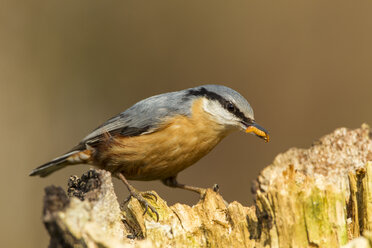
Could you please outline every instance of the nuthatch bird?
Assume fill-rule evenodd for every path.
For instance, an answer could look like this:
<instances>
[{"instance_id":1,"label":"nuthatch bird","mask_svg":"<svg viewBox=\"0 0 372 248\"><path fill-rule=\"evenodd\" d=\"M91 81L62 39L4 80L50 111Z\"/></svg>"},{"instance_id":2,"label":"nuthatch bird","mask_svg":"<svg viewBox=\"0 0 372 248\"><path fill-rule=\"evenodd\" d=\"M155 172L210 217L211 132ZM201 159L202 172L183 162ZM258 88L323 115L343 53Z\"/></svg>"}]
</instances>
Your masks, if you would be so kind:
<instances>
[{"instance_id":1,"label":"nuthatch bird","mask_svg":"<svg viewBox=\"0 0 372 248\"><path fill-rule=\"evenodd\" d=\"M204 189L178 183L176 179L178 173L195 163L209 152L226 136L234 130L240 130L254 134L268 142L269 138L268 132L255 122L252 108L245 98L235 91L227 87L219 85L205 85L197 87L174 92L157 95L140 101L125 111L110 119L87 136L76 146L71 150L63 155L33 170L30 175L44 177L69 165L82 164L91 164L99 168L109 171L124 182L132 196L145 206L145 213L149 207L158 216L154 207L147 203L143 196L153 195L148 192L138 192L127 180L139 180L143 181L160 180L167 186L180 188L193 191L202 194Z\"/></svg>"}]
</instances>

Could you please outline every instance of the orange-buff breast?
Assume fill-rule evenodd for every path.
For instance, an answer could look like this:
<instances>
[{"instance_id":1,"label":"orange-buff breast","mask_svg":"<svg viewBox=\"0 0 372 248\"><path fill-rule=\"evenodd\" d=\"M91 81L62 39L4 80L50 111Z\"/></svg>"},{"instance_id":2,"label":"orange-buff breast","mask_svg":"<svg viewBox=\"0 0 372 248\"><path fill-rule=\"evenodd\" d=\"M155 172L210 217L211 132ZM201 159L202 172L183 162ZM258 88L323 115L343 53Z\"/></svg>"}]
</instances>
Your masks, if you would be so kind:
<instances>
[{"instance_id":1,"label":"orange-buff breast","mask_svg":"<svg viewBox=\"0 0 372 248\"><path fill-rule=\"evenodd\" d=\"M193 164L209 152L227 135L227 131L220 125L213 121L209 115L202 109L203 99L195 100L192 107L191 117L179 115L165 121L162 125L160 129L152 133L142 135L133 137L124 137L116 136L106 147L101 147L99 156L93 159L93 163L106 170L114 172L118 171L122 172L127 179L136 180L153 180L176 176L179 172Z\"/></svg>"}]
</instances>

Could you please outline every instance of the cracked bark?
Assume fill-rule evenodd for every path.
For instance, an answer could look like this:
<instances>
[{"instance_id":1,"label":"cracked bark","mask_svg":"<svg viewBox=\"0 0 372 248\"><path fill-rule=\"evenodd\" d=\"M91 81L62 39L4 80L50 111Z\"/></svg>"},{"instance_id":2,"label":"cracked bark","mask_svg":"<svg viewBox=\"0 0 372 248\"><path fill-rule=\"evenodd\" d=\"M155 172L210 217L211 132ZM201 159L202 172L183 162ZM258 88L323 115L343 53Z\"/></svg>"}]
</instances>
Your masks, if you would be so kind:
<instances>
[{"instance_id":1,"label":"cracked bark","mask_svg":"<svg viewBox=\"0 0 372 248\"><path fill-rule=\"evenodd\" d=\"M372 142L370 138L370 128L365 125L355 131L341 128L315 142L309 149L293 148L275 158L274 162L263 170L254 184L255 204L247 208L236 202L226 204L221 195L209 189L204 197L193 207L178 203L169 207L162 198L148 200L157 210L161 219L156 223L156 216L150 212L143 216L143 208L135 198L120 207L113 189L110 173L100 170L90 170L80 178L73 176L69 180L68 196L61 188L52 186L47 188L44 203L43 220L51 238L50 247L337 247L347 244L347 247L370 247L372 223L372 161Z\"/></svg>"}]
</instances>

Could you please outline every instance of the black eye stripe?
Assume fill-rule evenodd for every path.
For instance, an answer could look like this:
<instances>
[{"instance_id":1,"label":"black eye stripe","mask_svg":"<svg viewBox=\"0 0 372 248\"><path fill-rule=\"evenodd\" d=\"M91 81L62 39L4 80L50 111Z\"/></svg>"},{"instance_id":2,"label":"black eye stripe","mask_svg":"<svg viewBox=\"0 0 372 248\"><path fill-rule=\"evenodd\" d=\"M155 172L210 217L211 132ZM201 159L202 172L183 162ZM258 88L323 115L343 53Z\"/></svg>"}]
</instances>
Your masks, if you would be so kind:
<instances>
[{"instance_id":1,"label":"black eye stripe","mask_svg":"<svg viewBox=\"0 0 372 248\"><path fill-rule=\"evenodd\" d=\"M235 112L237 108L236 107L232 102L228 102L226 106L226 109L231 112Z\"/></svg>"},{"instance_id":2,"label":"black eye stripe","mask_svg":"<svg viewBox=\"0 0 372 248\"><path fill-rule=\"evenodd\" d=\"M225 107L224 105L224 108L228 110L230 112L239 117L240 113L239 113L240 111L237 106L230 101L228 101Z\"/></svg>"},{"instance_id":3,"label":"black eye stripe","mask_svg":"<svg viewBox=\"0 0 372 248\"><path fill-rule=\"evenodd\" d=\"M218 101L221 105L221 106L233 114L244 122L250 122L250 119L245 116L239 109L237 106L230 101L228 101L218 94L207 90L203 87L199 88L201 89L195 90L189 90L187 94L189 96L203 96L207 98L207 99L214 100Z\"/></svg>"}]
</instances>

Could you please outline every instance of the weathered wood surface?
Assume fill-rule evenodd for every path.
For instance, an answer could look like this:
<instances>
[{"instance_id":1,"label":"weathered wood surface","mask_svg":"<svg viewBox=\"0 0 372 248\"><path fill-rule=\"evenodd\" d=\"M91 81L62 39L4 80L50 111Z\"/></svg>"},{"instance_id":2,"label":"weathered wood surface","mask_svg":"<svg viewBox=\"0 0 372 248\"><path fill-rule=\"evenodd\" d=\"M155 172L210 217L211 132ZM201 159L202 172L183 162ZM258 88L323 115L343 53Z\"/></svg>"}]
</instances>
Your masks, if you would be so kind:
<instances>
[{"instance_id":1,"label":"weathered wood surface","mask_svg":"<svg viewBox=\"0 0 372 248\"><path fill-rule=\"evenodd\" d=\"M113 189L110 173L99 170L90 170L80 178L71 176L67 195L61 187L47 187L44 202L44 223L51 237L50 247L339 247L343 245L347 247L371 247L372 215L372 144L370 137L370 128L364 124L361 129L351 130L341 128L315 142L309 149L293 148L275 158L274 162L263 170L254 184L256 200L254 206L246 207L237 202L227 204L220 195L212 190L208 190L205 196L194 206L179 204L168 206L162 198L148 200L159 212L160 218L159 222L151 212L143 216L143 209L137 200L132 199L120 207Z\"/></svg>"}]
</instances>

